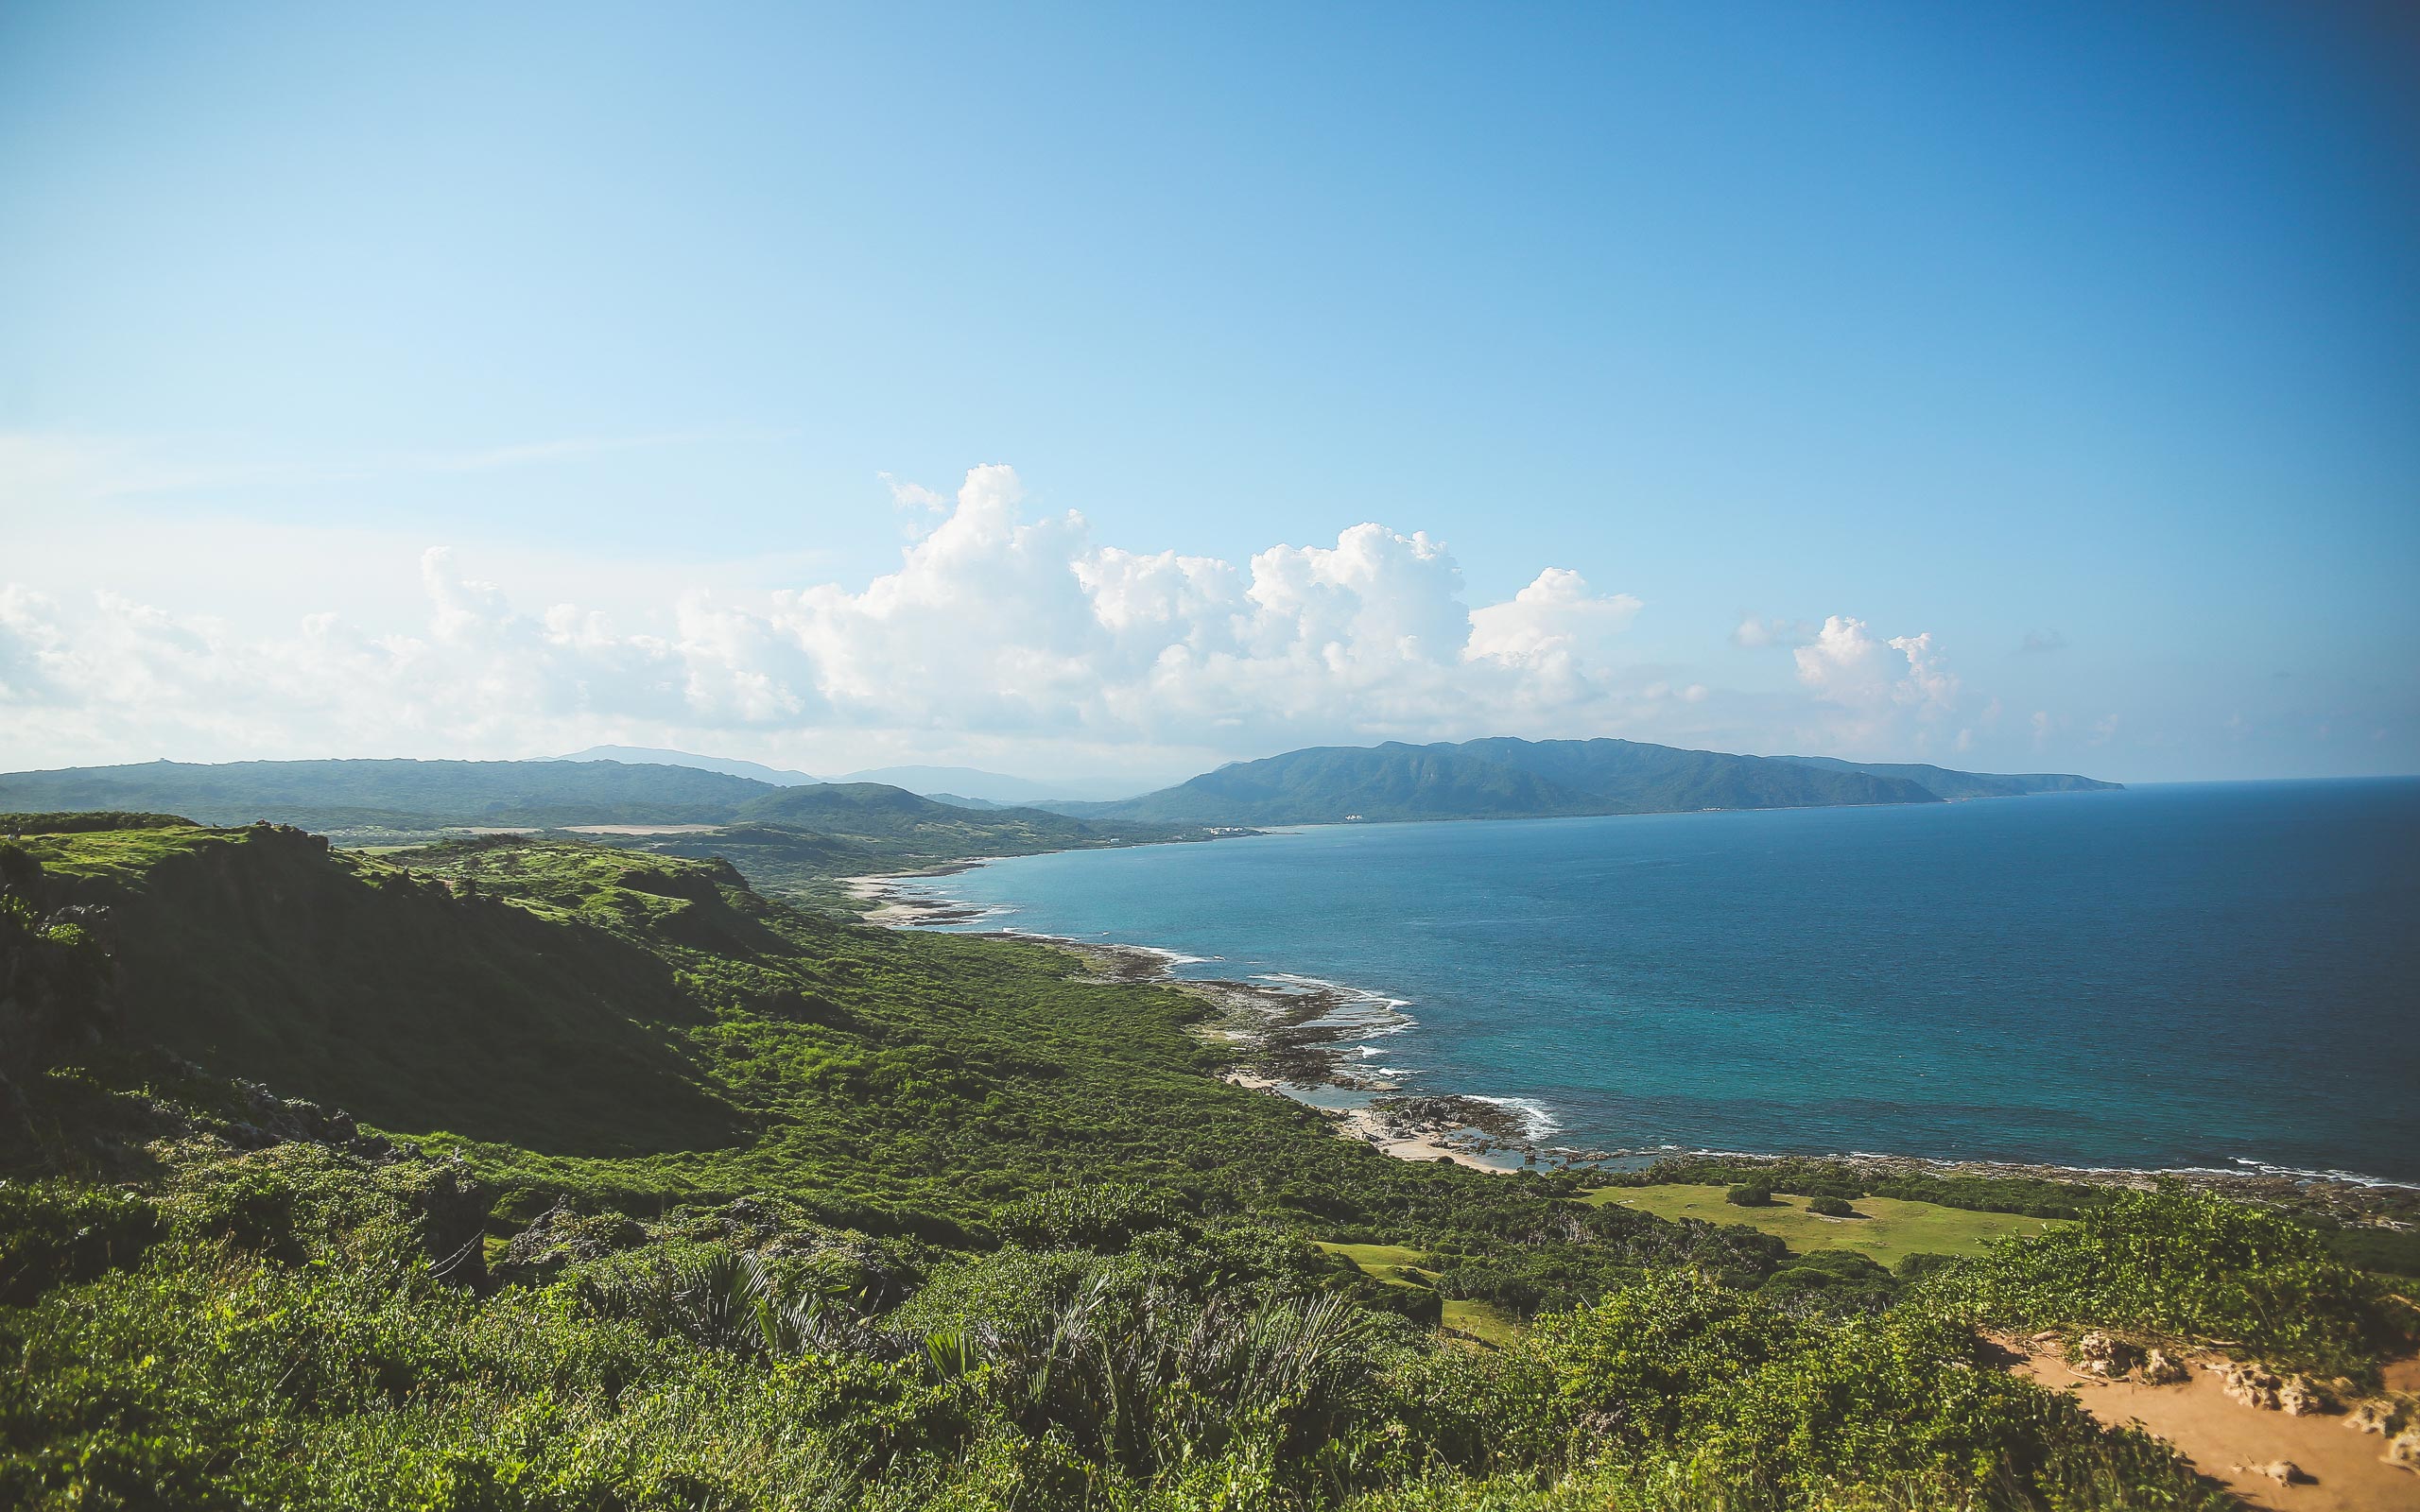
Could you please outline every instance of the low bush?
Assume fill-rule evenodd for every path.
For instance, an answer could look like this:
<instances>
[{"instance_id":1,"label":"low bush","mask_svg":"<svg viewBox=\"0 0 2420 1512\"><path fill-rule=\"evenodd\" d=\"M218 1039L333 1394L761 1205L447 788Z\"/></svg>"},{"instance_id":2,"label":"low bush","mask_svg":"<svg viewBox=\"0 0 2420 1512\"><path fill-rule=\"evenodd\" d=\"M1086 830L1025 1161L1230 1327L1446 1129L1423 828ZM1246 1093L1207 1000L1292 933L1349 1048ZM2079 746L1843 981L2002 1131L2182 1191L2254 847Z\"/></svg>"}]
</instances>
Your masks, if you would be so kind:
<instances>
[{"instance_id":1,"label":"low bush","mask_svg":"<svg viewBox=\"0 0 2420 1512\"><path fill-rule=\"evenodd\" d=\"M1818 1195L1809 1199L1806 1207L1809 1212L1824 1216L1841 1218L1860 1216L1853 1208L1848 1200L1835 1196Z\"/></svg>"},{"instance_id":2,"label":"low bush","mask_svg":"<svg viewBox=\"0 0 2420 1512\"><path fill-rule=\"evenodd\" d=\"M155 1240L162 1226L155 1206L143 1198L108 1189L45 1181L30 1183L0 1182L0 1304L26 1306L56 1285L89 1280L111 1269L133 1263Z\"/></svg>"},{"instance_id":3,"label":"low bush","mask_svg":"<svg viewBox=\"0 0 2420 1512\"><path fill-rule=\"evenodd\" d=\"M1732 1186L1725 1194L1725 1202L1743 1207L1761 1207L1773 1205L1773 1188L1756 1181Z\"/></svg>"},{"instance_id":4,"label":"low bush","mask_svg":"<svg viewBox=\"0 0 2420 1512\"><path fill-rule=\"evenodd\" d=\"M2380 1359L2411 1344L2417 1320L2410 1308L2388 1298L2378 1281L2334 1260L2319 1231L2276 1213L2179 1186L2150 1193L2126 1193L2065 1228L1996 1248L1979 1260L1943 1269L1927 1283L1932 1304L1971 1321L2003 1327L2114 1327L2179 1339L2220 1338L2280 1366L2375 1382Z\"/></svg>"}]
</instances>

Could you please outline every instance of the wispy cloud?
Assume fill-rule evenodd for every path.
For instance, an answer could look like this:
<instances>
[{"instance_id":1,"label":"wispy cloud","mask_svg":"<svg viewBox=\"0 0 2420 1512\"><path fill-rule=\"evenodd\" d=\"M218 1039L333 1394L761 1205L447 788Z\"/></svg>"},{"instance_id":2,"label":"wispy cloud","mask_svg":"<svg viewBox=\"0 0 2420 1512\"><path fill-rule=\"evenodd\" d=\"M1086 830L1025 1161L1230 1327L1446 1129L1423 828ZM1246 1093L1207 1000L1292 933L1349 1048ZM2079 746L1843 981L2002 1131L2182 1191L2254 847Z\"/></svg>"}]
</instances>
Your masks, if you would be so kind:
<instances>
[{"instance_id":1,"label":"wispy cloud","mask_svg":"<svg viewBox=\"0 0 2420 1512\"><path fill-rule=\"evenodd\" d=\"M292 487L422 475L462 474L574 463L619 453L773 438L777 431L688 430L634 435L568 438L459 449L368 451L334 456L262 455L234 438L196 436L127 437L49 433L0 433L0 511L268 487Z\"/></svg>"}]
</instances>

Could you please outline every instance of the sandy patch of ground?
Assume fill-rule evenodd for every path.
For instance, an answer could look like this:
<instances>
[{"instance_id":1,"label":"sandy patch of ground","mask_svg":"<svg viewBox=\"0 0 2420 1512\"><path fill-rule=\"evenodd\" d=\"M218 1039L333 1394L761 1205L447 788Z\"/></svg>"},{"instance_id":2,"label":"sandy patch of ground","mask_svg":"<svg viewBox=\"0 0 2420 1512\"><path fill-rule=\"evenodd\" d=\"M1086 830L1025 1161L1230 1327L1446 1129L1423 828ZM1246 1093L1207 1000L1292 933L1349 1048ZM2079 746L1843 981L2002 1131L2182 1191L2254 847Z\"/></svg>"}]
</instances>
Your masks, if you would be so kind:
<instances>
[{"instance_id":1,"label":"sandy patch of ground","mask_svg":"<svg viewBox=\"0 0 2420 1512\"><path fill-rule=\"evenodd\" d=\"M1409 1160L1431 1160L1442 1159L1493 1174L1505 1174L1512 1167L1493 1162L1467 1150L1422 1137L1395 1137L1388 1131L1377 1114L1370 1108L1359 1108L1343 1114L1338 1130L1341 1137L1359 1140L1393 1158Z\"/></svg>"},{"instance_id":2,"label":"sandy patch of ground","mask_svg":"<svg viewBox=\"0 0 2420 1512\"><path fill-rule=\"evenodd\" d=\"M2000 1341L2015 1357L2011 1366L2051 1389L2070 1389L2094 1417L2114 1426L2133 1421L2172 1445L2199 1472L2221 1482L2249 1505L2277 1512L2420 1512L2420 1476L2383 1462L2385 1438L2353 1431L2340 1413L2297 1417L2244 1405L2223 1395L2219 1375L2202 1367L2219 1356L2195 1356L2191 1380L2180 1384L2151 1386L2133 1381L2106 1382L2076 1373L2053 1348L2038 1350L2023 1342ZM2249 1468L2289 1461L2308 1478L2285 1486Z\"/></svg>"},{"instance_id":3,"label":"sandy patch of ground","mask_svg":"<svg viewBox=\"0 0 2420 1512\"><path fill-rule=\"evenodd\" d=\"M913 928L970 922L983 917L984 909L926 897L902 890L919 880L957 873L970 868L974 862L957 862L911 872L837 879L858 906L863 922L888 928Z\"/></svg>"}]
</instances>

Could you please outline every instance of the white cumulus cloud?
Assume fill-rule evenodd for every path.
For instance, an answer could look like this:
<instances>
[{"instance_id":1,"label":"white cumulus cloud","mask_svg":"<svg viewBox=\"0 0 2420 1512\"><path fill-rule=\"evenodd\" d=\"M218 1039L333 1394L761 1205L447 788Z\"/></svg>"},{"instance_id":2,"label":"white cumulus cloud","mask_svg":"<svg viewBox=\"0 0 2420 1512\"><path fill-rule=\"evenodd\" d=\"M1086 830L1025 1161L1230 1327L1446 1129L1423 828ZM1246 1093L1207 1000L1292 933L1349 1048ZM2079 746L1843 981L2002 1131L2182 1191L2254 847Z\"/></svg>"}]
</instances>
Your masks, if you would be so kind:
<instances>
[{"instance_id":1,"label":"white cumulus cloud","mask_svg":"<svg viewBox=\"0 0 2420 1512\"><path fill-rule=\"evenodd\" d=\"M235 634L207 613L162 609L102 591L72 608L18 586L0 592L0 695L19 754L78 760L165 750L199 755L413 749L521 753L622 736L708 741L730 734L878 732L895 744L942 747L975 737L1150 744L1254 754L1301 741L1618 729L1643 702L1622 686L1616 642L1642 606L1633 595L1597 593L1577 572L1550 567L1506 602L1469 607L1458 565L1442 542L1367 523L1342 531L1332 545L1270 546L1242 563L1098 543L1080 514L1028 515L1011 468L974 468L952 498L887 479L903 507L938 516L903 552L898 568L855 589L833 582L733 599L692 592L628 615L571 601L529 607L440 547L421 556L418 619L382 624L315 612L282 633Z\"/></svg>"},{"instance_id":2,"label":"white cumulus cloud","mask_svg":"<svg viewBox=\"0 0 2420 1512\"><path fill-rule=\"evenodd\" d=\"M1836 614L1825 618L1811 641L1792 651L1799 681L1818 698L1846 713L1849 717L1834 733L1851 742L1871 743L1882 738L1907 720L1925 727L1948 716L1957 708L1961 684L1927 632L1880 639L1872 634L1866 621ZM1920 750L1929 742L1920 732L1917 745Z\"/></svg>"}]
</instances>

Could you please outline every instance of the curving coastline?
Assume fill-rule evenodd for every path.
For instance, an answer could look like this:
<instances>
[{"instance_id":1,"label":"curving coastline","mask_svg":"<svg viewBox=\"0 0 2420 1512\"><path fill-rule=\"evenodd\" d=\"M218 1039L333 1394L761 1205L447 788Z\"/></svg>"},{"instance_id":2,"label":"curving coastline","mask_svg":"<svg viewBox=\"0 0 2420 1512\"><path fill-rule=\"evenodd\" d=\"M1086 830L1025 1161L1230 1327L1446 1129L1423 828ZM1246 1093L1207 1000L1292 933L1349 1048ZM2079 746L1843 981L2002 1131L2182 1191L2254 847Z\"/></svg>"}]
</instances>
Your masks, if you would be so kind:
<instances>
[{"instance_id":1,"label":"curving coastline","mask_svg":"<svg viewBox=\"0 0 2420 1512\"><path fill-rule=\"evenodd\" d=\"M1055 946L1082 960L1101 982L1163 986L1199 997L1218 1010L1201 1033L1238 1051L1238 1064L1224 1076L1232 1083L1306 1103L1336 1121L1338 1133L1404 1160L1445 1160L1499 1175L1530 1169L1619 1172L1643 1170L1668 1160L1715 1159L1743 1162L1831 1161L1875 1177L1916 1175L2040 1179L2145 1190L2176 1182L2234 1196L2317 1204L2348 1218L2420 1219L2420 1185L2349 1171L2304 1169L2245 1160L2237 1166L2082 1166L2035 1161L1951 1159L1865 1151L1783 1154L1665 1143L1603 1149L1547 1142L1561 1126L1545 1104L1516 1096L1408 1091L1400 1069L1374 1065L1364 1072L1348 1054L1374 1060L1381 1053L1357 1041L1414 1027L1409 1003L1320 978L1280 972L1242 979L1181 977L1175 968L1215 959L1142 944L1080 939L1007 926L982 932L968 927L1015 911L948 898L933 885L941 879L980 868L992 858L972 858L916 871L846 879L846 887L866 907L865 921L890 928L933 928Z\"/></svg>"}]
</instances>

